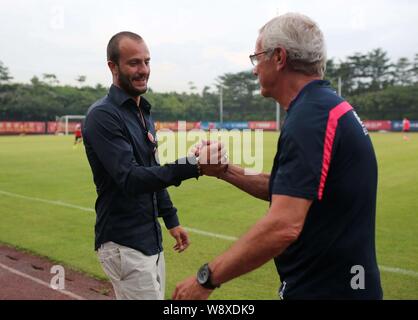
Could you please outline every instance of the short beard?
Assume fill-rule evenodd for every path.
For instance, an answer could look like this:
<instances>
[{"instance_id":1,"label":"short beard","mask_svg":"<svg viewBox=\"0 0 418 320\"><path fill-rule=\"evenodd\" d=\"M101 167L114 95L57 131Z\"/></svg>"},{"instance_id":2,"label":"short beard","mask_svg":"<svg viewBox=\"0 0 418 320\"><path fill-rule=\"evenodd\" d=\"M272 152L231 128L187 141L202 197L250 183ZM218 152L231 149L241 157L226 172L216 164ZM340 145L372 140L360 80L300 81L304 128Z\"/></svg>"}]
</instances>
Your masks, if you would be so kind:
<instances>
[{"instance_id":1,"label":"short beard","mask_svg":"<svg viewBox=\"0 0 418 320\"><path fill-rule=\"evenodd\" d=\"M147 87L144 88L146 89L140 90L136 89L132 84L130 78L119 69L119 83L122 89L129 95L133 97L137 97L147 92Z\"/></svg>"}]
</instances>

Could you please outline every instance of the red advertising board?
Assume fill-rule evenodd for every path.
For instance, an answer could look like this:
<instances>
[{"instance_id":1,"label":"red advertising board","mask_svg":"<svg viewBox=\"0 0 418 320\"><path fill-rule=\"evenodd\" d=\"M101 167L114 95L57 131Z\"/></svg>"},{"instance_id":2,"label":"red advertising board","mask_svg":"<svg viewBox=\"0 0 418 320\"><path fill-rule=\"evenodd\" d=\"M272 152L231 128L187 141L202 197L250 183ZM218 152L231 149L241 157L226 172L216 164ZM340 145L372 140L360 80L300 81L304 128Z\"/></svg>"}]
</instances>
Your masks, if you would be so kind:
<instances>
[{"instance_id":1,"label":"red advertising board","mask_svg":"<svg viewBox=\"0 0 418 320\"><path fill-rule=\"evenodd\" d=\"M55 134L57 130L58 125L57 122L53 121L54 122L47 122L47 133L50 134Z\"/></svg>"},{"instance_id":2,"label":"red advertising board","mask_svg":"<svg viewBox=\"0 0 418 320\"><path fill-rule=\"evenodd\" d=\"M59 123L54 121L46 122L14 121L0 121L0 134L56 134L57 128L61 132L65 131L61 122L61 128L58 128ZM155 126L156 130L173 130L171 131L199 129L201 128L201 122L194 122L179 121L175 122L155 122ZM397 121L383 120L365 120L363 123L369 131L397 131L393 128L393 124ZM248 121L248 128L252 130L259 129L270 131L276 131L276 121ZM75 130L75 126L80 122L72 122L68 123L68 132L72 134ZM414 126L417 122L411 122L411 130L414 130ZM215 123L208 123L215 125Z\"/></svg>"},{"instance_id":3,"label":"red advertising board","mask_svg":"<svg viewBox=\"0 0 418 320\"><path fill-rule=\"evenodd\" d=\"M158 130L162 130L166 129L168 130L177 131L177 122L156 122L155 124L155 128L158 132Z\"/></svg>"},{"instance_id":4,"label":"red advertising board","mask_svg":"<svg viewBox=\"0 0 418 320\"><path fill-rule=\"evenodd\" d=\"M79 123L81 126L81 122L69 122L68 125L68 131L69 133L73 133L76 131L76 127Z\"/></svg>"},{"instance_id":5,"label":"red advertising board","mask_svg":"<svg viewBox=\"0 0 418 320\"><path fill-rule=\"evenodd\" d=\"M8 121L4 122L0 122L0 134L41 134L45 133L45 122L21 122L11 121Z\"/></svg>"},{"instance_id":6,"label":"red advertising board","mask_svg":"<svg viewBox=\"0 0 418 320\"><path fill-rule=\"evenodd\" d=\"M364 124L368 130L369 131L391 131L391 121L385 120L367 120L363 121Z\"/></svg>"},{"instance_id":7,"label":"red advertising board","mask_svg":"<svg viewBox=\"0 0 418 320\"><path fill-rule=\"evenodd\" d=\"M248 123L248 127L252 130L257 129L261 129L269 131L273 131L276 130L276 122L274 121L249 121Z\"/></svg>"},{"instance_id":8,"label":"red advertising board","mask_svg":"<svg viewBox=\"0 0 418 320\"><path fill-rule=\"evenodd\" d=\"M200 128L200 122L193 122L180 121L176 122L155 122L155 127L156 131L161 130L169 130L173 131L184 130L188 131L193 129L197 129Z\"/></svg>"}]
</instances>

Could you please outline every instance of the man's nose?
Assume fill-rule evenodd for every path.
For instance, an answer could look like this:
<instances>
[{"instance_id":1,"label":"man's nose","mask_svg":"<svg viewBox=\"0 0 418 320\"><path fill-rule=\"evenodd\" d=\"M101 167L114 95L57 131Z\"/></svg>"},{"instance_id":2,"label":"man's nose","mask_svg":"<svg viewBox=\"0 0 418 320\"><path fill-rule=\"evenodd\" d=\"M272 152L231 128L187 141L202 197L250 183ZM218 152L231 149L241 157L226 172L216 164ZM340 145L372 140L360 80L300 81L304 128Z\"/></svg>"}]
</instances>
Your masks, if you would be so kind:
<instances>
[{"instance_id":1,"label":"man's nose","mask_svg":"<svg viewBox=\"0 0 418 320\"><path fill-rule=\"evenodd\" d=\"M149 65L148 65L144 62L137 64L137 72L140 73L148 73L149 71Z\"/></svg>"}]
</instances>

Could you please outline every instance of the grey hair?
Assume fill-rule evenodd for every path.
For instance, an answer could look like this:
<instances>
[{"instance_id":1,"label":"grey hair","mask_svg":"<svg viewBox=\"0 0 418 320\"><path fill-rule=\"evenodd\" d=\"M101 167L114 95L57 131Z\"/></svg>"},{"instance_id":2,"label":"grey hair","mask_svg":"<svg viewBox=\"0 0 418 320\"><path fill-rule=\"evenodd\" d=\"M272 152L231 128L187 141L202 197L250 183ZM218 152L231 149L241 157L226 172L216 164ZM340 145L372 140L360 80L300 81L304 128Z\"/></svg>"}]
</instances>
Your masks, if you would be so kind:
<instances>
[{"instance_id":1,"label":"grey hair","mask_svg":"<svg viewBox=\"0 0 418 320\"><path fill-rule=\"evenodd\" d=\"M304 15L297 13L289 13L275 17L263 26L259 31L261 38L263 49L268 51L280 47L286 50L287 54L287 60L290 66L294 71L301 72L308 75L317 75L323 78L325 73L327 56L325 42L323 34L316 23L310 18Z\"/></svg>"}]
</instances>

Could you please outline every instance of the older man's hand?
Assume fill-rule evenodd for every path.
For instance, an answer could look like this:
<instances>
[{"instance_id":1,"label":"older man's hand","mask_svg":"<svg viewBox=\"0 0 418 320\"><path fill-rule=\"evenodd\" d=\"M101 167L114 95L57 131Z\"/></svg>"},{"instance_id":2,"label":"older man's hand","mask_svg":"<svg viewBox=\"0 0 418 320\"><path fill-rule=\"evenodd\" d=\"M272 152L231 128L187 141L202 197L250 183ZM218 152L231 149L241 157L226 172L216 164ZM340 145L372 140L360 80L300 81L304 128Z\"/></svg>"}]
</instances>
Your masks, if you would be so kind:
<instances>
[{"instance_id":1,"label":"older man's hand","mask_svg":"<svg viewBox=\"0 0 418 320\"><path fill-rule=\"evenodd\" d=\"M181 282L177 284L176 288L172 295L172 300L204 300L208 299L213 290L207 289L202 287L197 281L196 277L192 276Z\"/></svg>"}]
</instances>

